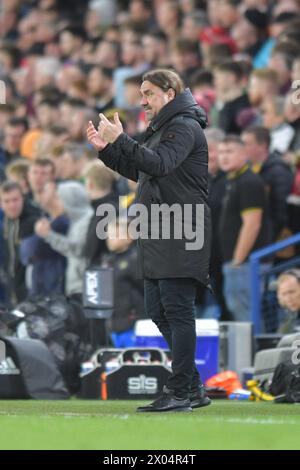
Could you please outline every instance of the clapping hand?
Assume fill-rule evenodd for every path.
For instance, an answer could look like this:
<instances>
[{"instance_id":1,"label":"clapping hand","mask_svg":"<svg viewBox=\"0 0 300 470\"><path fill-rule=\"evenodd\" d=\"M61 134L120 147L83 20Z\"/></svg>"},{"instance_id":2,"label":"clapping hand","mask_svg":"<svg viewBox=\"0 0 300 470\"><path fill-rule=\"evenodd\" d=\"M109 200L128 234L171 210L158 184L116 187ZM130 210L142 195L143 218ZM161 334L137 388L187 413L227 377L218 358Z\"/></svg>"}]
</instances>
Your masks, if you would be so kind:
<instances>
[{"instance_id":1,"label":"clapping hand","mask_svg":"<svg viewBox=\"0 0 300 470\"><path fill-rule=\"evenodd\" d=\"M99 124L98 129L100 136L101 139L107 142L112 143L123 133L123 127L118 115L117 111L114 115L114 123L111 122L102 114L99 115L101 119L100 123Z\"/></svg>"},{"instance_id":2,"label":"clapping hand","mask_svg":"<svg viewBox=\"0 0 300 470\"><path fill-rule=\"evenodd\" d=\"M106 142L102 139L91 121L89 121L89 124L87 130L87 137L89 142L96 150L101 151L105 148L108 143L109 142Z\"/></svg>"}]
</instances>

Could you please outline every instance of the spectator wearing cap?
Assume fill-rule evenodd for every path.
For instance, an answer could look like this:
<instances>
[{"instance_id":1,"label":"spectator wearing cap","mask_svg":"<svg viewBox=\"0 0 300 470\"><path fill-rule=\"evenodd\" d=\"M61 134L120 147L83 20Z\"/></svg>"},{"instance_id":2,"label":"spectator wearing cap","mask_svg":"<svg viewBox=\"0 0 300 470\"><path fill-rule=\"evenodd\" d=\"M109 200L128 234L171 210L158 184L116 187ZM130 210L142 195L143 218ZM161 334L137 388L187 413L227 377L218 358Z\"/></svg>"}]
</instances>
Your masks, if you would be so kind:
<instances>
[{"instance_id":1,"label":"spectator wearing cap","mask_svg":"<svg viewBox=\"0 0 300 470\"><path fill-rule=\"evenodd\" d=\"M279 328L279 333L284 334L290 334L300 331L300 269L292 269L284 272L280 275L277 281L277 296L279 304L284 310L285 314L281 321Z\"/></svg>"}]
</instances>

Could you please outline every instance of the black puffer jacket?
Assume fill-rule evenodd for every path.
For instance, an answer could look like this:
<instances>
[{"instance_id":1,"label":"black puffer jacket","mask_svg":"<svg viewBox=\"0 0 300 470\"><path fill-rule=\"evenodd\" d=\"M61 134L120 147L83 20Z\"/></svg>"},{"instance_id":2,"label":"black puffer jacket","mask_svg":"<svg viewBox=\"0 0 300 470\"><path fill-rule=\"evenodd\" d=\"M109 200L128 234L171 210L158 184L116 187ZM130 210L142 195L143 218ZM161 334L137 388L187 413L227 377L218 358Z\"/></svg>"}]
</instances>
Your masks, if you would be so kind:
<instances>
[{"instance_id":1,"label":"black puffer jacket","mask_svg":"<svg viewBox=\"0 0 300 470\"><path fill-rule=\"evenodd\" d=\"M207 286L208 280L211 230L210 225L210 211L207 203L208 155L207 144L202 128L206 127L206 119L202 109L198 106L188 89L162 108L158 114L153 120L146 133L144 144L141 145L124 133L112 144L99 153L99 157L106 165L128 178L139 182L137 197L137 202L143 204L148 210L149 218L148 222L152 223L150 211L153 204L178 204L184 214L184 205L190 205L193 211L193 215L191 225L194 231L197 222L199 233L201 225L204 235L204 243L202 247L188 250L186 244L191 241L189 237L178 239L171 235L171 239L150 239L138 239L139 255L139 262L143 277L153 279L188 277L196 279ZM204 218L199 217L196 221L196 205L203 205L204 211Z\"/></svg>"}]
</instances>

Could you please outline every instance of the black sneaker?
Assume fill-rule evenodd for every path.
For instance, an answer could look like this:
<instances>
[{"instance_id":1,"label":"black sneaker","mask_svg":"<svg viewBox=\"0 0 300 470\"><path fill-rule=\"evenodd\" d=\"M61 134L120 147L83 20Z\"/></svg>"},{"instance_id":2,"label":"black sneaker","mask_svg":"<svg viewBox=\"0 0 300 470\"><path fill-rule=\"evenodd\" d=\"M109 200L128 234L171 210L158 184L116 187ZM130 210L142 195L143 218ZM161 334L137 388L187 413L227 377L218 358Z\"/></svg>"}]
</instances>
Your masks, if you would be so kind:
<instances>
[{"instance_id":1,"label":"black sneaker","mask_svg":"<svg viewBox=\"0 0 300 470\"><path fill-rule=\"evenodd\" d=\"M203 385L192 391L191 390L190 398L191 408L193 409L208 406L212 403L209 397L207 396L206 391Z\"/></svg>"},{"instance_id":2,"label":"black sneaker","mask_svg":"<svg viewBox=\"0 0 300 470\"><path fill-rule=\"evenodd\" d=\"M136 411L139 412L166 412L170 411L177 412L191 412L192 410L189 397L186 399L182 398L182 399L178 398L174 395L174 391L167 389L167 387L164 387L162 395L149 405L138 407Z\"/></svg>"}]
</instances>

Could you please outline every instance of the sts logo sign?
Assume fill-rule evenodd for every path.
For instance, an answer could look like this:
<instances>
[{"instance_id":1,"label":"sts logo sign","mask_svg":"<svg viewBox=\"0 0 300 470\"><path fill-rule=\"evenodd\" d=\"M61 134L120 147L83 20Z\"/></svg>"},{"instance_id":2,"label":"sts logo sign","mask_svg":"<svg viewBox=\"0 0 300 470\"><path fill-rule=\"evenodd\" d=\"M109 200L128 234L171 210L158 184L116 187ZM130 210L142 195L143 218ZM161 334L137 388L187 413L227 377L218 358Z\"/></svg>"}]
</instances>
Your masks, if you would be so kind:
<instances>
[{"instance_id":1,"label":"sts logo sign","mask_svg":"<svg viewBox=\"0 0 300 470\"><path fill-rule=\"evenodd\" d=\"M128 391L128 393L132 395L145 394L156 394L158 390L158 385L157 378L155 377L147 377L144 375L140 375L137 377L129 377L127 381Z\"/></svg>"}]
</instances>

